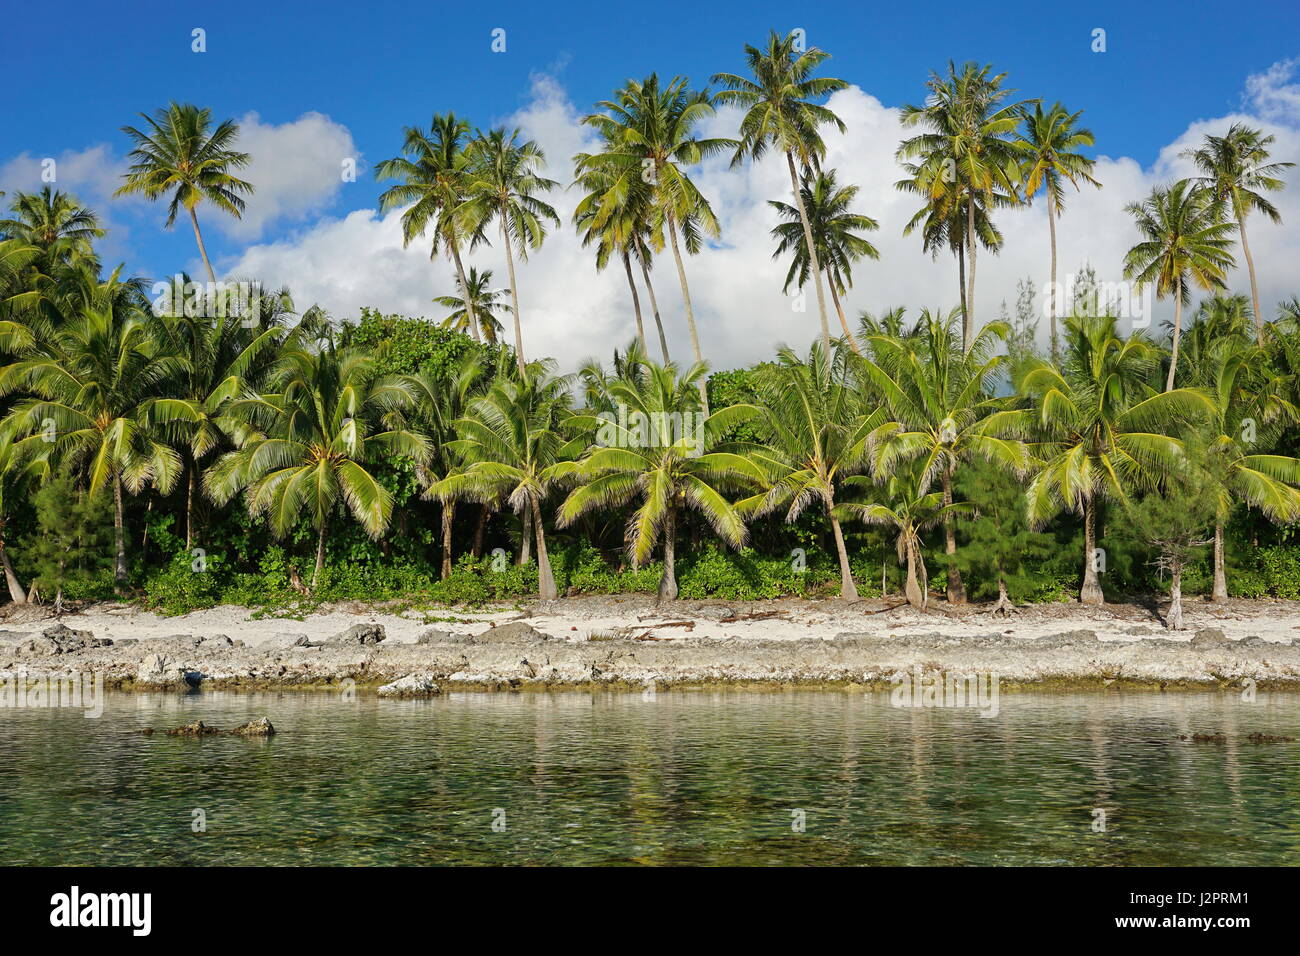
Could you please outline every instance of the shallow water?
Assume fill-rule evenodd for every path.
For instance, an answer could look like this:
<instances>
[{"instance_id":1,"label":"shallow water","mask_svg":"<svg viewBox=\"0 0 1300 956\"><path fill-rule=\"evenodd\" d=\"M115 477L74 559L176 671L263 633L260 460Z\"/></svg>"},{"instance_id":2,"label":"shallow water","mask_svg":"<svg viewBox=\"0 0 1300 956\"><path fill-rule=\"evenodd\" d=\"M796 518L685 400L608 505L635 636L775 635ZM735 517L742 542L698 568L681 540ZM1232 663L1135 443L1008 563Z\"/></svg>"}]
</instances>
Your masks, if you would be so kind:
<instances>
[{"instance_id":1,"label":"shallow water","mask_svg":"<svg viewBox=\"0 0 1300 956\"><path fill-rule=\"evenodd\" d=\"M427 701L344 700L324 693L110 695L102 719L85 719L79 710L0 709L0 864L87 865L426 864L1288 864L1300 862L1300 744L1250 744L1242 738L1251 731L1300 737L1300 696L1261 693L1252 705L1232 693L1003 693L998 716L986 719L973 710L894 708L885 693L821 692L661 691L650 700L636 693L458 693ZM195 719L226 728L266 714L281 733L272 739L141 737L140 727L169 728ZM1228 744L1181 742L1178 734L1227 733ZM1095 808L1106 810L1106 832L1094 832ZM206 815L206 832L194 832L195 809Z\"/></svg>"}]
</instances>

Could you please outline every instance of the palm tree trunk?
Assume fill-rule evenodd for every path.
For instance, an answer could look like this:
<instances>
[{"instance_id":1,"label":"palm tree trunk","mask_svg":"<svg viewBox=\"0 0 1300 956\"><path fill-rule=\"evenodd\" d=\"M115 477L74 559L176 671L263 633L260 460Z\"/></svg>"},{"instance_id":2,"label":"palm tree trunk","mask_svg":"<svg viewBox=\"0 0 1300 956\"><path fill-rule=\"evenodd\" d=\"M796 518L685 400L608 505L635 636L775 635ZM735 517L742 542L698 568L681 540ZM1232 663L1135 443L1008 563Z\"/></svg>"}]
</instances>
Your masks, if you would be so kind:
<instances>
[{"instance_id":1,"label":"palm tree trunk","mask_svg":"<svg viewBox=\"0 0 1300 956\"><path fill-rule=\"evenodd\" d=\"M11 600L14 604L23 604L27 603L26 593L12 566L5 544L4 535L5 526L4 522L0 520L0 564L3 568Z\"/></svg>"},{"instance_id":2,"label":"palm tree trunk","mask_svg":"<svg viewBox=\"0 0 1300 956\"><path fill-rule=\"evenodd\" d=\"M1228 600L1226 581L1224 543L1224 522L1220 519L1215 523L1213 558L1213 584L1211 602L1223 602Z\"/></svg>"},{"instance_id":3,"label":"palm tree trunk","mask_svg":"<svg viewBox=\"0 0 1300 956\"><path fill-rule=\"evenodd\" d=\"M1167 630L1181 630L1184 626L1181 579L1182 575L1182 562L1175 562L1171 568L1171 603L1166 622Z\"/></svg>"},{"instance_id":4,"label":"palm tree trunk","mask_svg":"<svg viewBox=\"0 0 1300 956\"><path fill-rule=\"evenodd\" d=\"M1085 551L1085 560L1084 579L1080 594L1080 603L1086 605L1104 605L1104 595L1099 584L1094 555L1096 547L1095 526L1095 501L1089 497L1084 499Z\"/></svg>"},{"instance_id":5,"label":"palm tree trunk","mask_svg":"<svg viewBox=\"0 0 1300 956\"><path fill-rule=\"evenodd\" d=\"M650 276L648 266L644 258L639 257L644 280L658 332L664 364L668 364L670 360L669 351L664 328Z\"/></svg>"},{"instance_id":6,"label":"palm tree trunk","mask_svg":"<svg viewBox=\"0 0 1300 956\"><path fill-rule=\"evenodd\" d=\"M532 534L532 511L528 508L524 508L521 514L522 529L521 538L521 549L519 559L519 566L527 565L531 560Z\"/></svg>"},{"instance_id":7,"label":"palm tree trunk","mask_svg":"<svg viewBox=\"0 0 1300 956\"><path fill-rule=\"evenodd\" d=\"M829 281L828 277L828 282L834 306L835 306L844 334L846 340L856 354L862 355L862 352L855 338L849 328L843 308L834 282Z\"/></svg>"},{"instance_id":8,"label":"palm tree trunk","mask_svg":"<svg viewBox=\"0 0 1300 956\"><path fill-rule=\"evenodd\" d=\"M187 473L186 506L186 533L185 548L187 552L191 551L193 540L193 499L196 481L195 474L196 463L191 459L188 463Z\"/></svg>"},{"instance_id":9,"label":"palm tree trunk","mask_svg":"<svg viewBox=\"0 0 1300 956\"><path fill-rule=\"evenodd\" d=\"M114 571L115 589L119 594L124 590L127 583L126 550L125 540L123 491L120 475L114 473L113 477L114 499L114 528L115 562Z\"/></svg>"},{"instance_id":10,"label":"palm tree trunk","mask_svg":"<svg viewBox=\"0 0 1300 956\"><path fill-rule=\"evenodd\" d=\"M482 342L483 336L479 326L471 292L469 288L466 275L459 252L458 242L453 239L449 243L462 293L463 301L470 319L472 333L475 341Z\"/></svg>"},{"instance_id":11,"label":"palm tree trunk","mask_svg":"<svg viewBox=\"0 0 1300 956\"><path fill-rule=\"evenodd\" d=\"M490 515L490 510L488 504L481 504L474 534L471 555L474 560L478 560L482 555L483 551L484 537L486 525Z\"/></svg>"},{"instance_id":12,"label":"palm tree trunk","mask_svg":"<svg viewBox=\"0 0 1300 956\"><path fill-rule=\"evenodd\" d=\"M320 574L324 568L325 560L325 545L327 525L327 521L323 520L318 530L318 541L317 545L315 565L311 582L312 589L317 585Z\"/></svg>"},{"instance_id":13,"label":"palm tree trunk","mask_svg":"<svg viewBox=\"0 0 1300 956\"><path fill-rule=\"evenodd\" d=\"M925 603L924 595L918 583L917 576L917 557L915 546L909 541L906 547L907 561L907 574L905 586L905 596L910 605L917 608L923 608Z\"/></svg>"},{"instance_id":14,"label":"palm tree trunk","mask_svg":"<svg viewBox=\"0 0 1300 956\"><path fill-rule=\"evenodd\" d=\"M501 218L501 229L502 239L505 246L511 290L512 308L513 314L517 364L522 379L526 374L526 369L523 349L522 334L517 287L512 249L506 225L507 221L507 215L504 205L499 214Z\"/></svg>"},{"instance_id":15,"label":"palm tree trunk","mask_svg":"<svg viewBox=\"0 0 1300 956\"><path fill-rule=\"evenodd\" d=\"M1243 251L1246 259L1250 281L1255 324L1257 333L1257 345L1263 346L1263 328L1264 322L1260 304L1255 267L1246 234L1245 217L1241 208L1239 200L1234 189L1234 204Z\"/></svg>"},{"instance_id":16,"label":"palm tree trunk","mask_svg":"<svg viewBox=\"0 0 1300 956\"><path fill-rule=\"evenodd\" d=\"M968 195L967 210L967 252L969 263L967 280L966 305L963 327L963 349L968 350L973 339L974 323L974 297L976 262L976 238L974 220L974 196L972 192Z\"/></svg>"},{"instance_id":17,"label":"palm tree trunk","mask_svg":"<svg viewBox=\"0 0 1300 956\"><path fill-rule=\"evenodd\" d=\"M835 540L841 575L841 588L840 599L853 601L858 599L859 595L851 572L847 550L841 525L837 517L833 513L833 501L827 501L827 512Z\"/></svg>"},{"instance_id":18,"label":"palm tree trunk","mask_svg":"<svg viewBox=\"0 0 1300 956\"><path fill-rule=\"evenodd\" d=\"M700 363L704 361L701 349L683 261L681 255L677 235L675 218L670 214L668 218L668 230L682 292L685 310L695 361ZM705 415L709 415L706 380L702 377L699 382L699 389Z\"/></svg>"},{"instance_id":19,"label":"palm tree trunk","mask_svg":"<svg viewBox=\"0 0 1300 956\"><path fill-rule=\"evenodd\" d=\"M960 572L955 563L954 557L956 552L955 531L955 522L952 514L948 512L944 516L945 552L948 558L947 579L947 598L950 604L966 604L966 594ZM942 473L942 492L944 505L949 506L953 503L952 480L952 466L946 466Z\"/></svg>"},{"instance_id":20,"label":"palm tree trunk","mask_svg":"<svg viewBox=\"0 0 1300 956\"><path fill-rule=\"evenodd\" d=\"M450 577L452 570L452 534L455 512L455 501L444 501L442 505L442 557L440 578L444 581Z\"/></svg>"},{"instance_id":21,"label":"palm tree trunk","mask_svg":"<svg viewBox=\"0 0 1300 956\"><path fill-rule=\"evenodd\" d=\"M544 534L544 524L539 502L535 498L531 503L531 509L537 541L539 596L541 600L553 600L557 598L558 593L546 546Z\"/></svg>"},{"instance_id":22,"label":"palm tree trunk","mask_svg":"<svg viewBox=\"0 0 1300 956\"><path fill-rule=\"evenodd\" d=\"M957 253L959 272L959 298L964 322L967 309L966 298L966 281L965 254L964 243L958 246Z\"/></svg>"},{"instance_id":23,"label":"palm tree trunk","mask_svg":"<svg viewBox=\"0 0 1300 956\"><path fill-rule=\"evenodd\" d=\"M656 602L677 600L679 590L675 575L675 538L676 524L675 505L670 503L666 511L663 528L663 570L657 593Z\"/></svg>"},{"instance_id":24,"label":"palm tree trunk","mask_svg":"<svg viewBox=\"0 0 1300 956\"><path fill-rule=\"evenodd\" d=\"M1166 386L1166 393L1174 388L1176 369L1178 358L1181 333L1181 298L1182 280L1181 275L1176 278L1175 289L1175 316L1174 320L1171 359Z\"/></svg>"},{"instance_id":25,"label":"palm tree trunk","mask_svg":"<svg viewBox=\"0 0 1300 956\"><path fill-rule=\"evenodd\" d=\"M622 254L627 279L632 297L638 338L644 351L648 355L648 346L644 330L641 306L630 263L630 256L625 248Z\"/></svg>"},{"instance_id":26,"label":"palm tree trunk","mask_svg":"<svg viewBox=\"0 0 1300 956\"><path fill-rule=\"evenodd\" d=\"M212 266L209 259L199 225L195 209L191 207L189 212L198 247L207 271L211 282L215 284L217 280Z\"/></svg>"},{"instance_id":27,"label":"palm tree trunk","mask_svg":"<svg viewBox=\"0 0 1300 956\"><path fill-rule=\"evenodd\" d=\"M830 339L821 268L794 161L793 153L787 149L786 154L788 169L809 255L810 268L814 281L817 296L823 348L829 357L830 351Z\"/></svg>"},{"instance_id":28,"label":"palm tree trunk","mask_svg":"<svg viewBox=\"0 0 1300 956\"><path fill-rule=\"evenodd\" d=\"M1057 288L1057 242L1055 212L1054 213L1055 198L1049 185L1047 193L1047 210L1049 225L1051 254L1050 297L1050 343L1052 360L1055 365L1059 360L1057 320L1058 315Z\"/></svg>"}]
</instances>

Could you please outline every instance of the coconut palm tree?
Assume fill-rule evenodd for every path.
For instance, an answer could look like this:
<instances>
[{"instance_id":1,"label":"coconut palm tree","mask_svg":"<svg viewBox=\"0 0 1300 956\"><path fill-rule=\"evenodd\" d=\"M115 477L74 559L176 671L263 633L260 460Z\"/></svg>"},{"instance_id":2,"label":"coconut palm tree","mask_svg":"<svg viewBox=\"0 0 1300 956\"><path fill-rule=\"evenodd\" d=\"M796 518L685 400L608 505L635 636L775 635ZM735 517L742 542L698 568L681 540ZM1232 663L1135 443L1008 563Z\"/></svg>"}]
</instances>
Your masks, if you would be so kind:
<instances>
[{"instance_id":1,"label":"coconut palm tree","mask_svg":"<svg viewBox=\"0 0 1300 956\"><path fill-rule=\"evenodd\" d=\"M825 272L831 295L846 341L856 353L860 349L849 328L840 298L852 285L852 264L860 258L879 259L878 250L867 240L856 233L879 229L876 220L848 211L858 192L858 186L838 186L836 170L830 169L816 173L806 170L801 189L802 207L809 219L812 237L817 246L816 257ZM800 289L807 283L811 269L811 260L799 208L779 201L768 201L784 221L772 229L772 235L780 241L773 259L794 252L783 290L787 293L793 283Z\"/></svg>"},{"instance_id":2,"label":"coconut palm tree","mask_svg":"<svg viewBox=\"0 0 1300 956\"><path fill-rule=\"evenodd\" d=\"M518 379L499 375L485 394L469 401L468 414L452 423L459 437L447 445L466 464L431 487L431 493L445 500L466 498L483 501L504 497L516 514L528 515L536 542L540 598L554 600L558 595L547 547L541 506L560 479L571 456L582 449L565 437L563 426L569 411L571 377L550 376L542 363L533 362Z\"/></svg>"},{"instance_id":3,"label":"coconut palm tree","mask_svg":"<svg viewBox=\"0 0 1300 956\"><path fill-rule=\"evenodd\" d=\"M635 567L648 561L656 545L662 544L663 569L656 600L675 600L679 592L675 574L677 524L680 512L687 508L699 512L724 542L738 549L746 538L745 522L724 494L730 484L763 481L763 473L742 453L717 447L722 434L732 425L758 413L752 405L733 405L708 416L699 395L699 383L708 371L700 362L682 373L674 364L659 365L645 358L640 374L617 379L608 384L609 395L625 414L608 414L596 423L596 446L582 461L568 464L563 470L564 477L581 481L561 505L558 516L562 528L598 508L620 508L634 501L639 503L628 521L625 538Z\"/></svg>"},{"instance_id":4,"label":"coconut palm tree","mask_svg":"<svg viewBox=\"0 0 1300 956\"><path fill-rule=\"evenodd\" d=\"M466 221L460 209L467 197L470 179L470 160L467 148L470 132L469 123L450 113L433 115L428 132L417 126L404 129L403 155L380 162L375 169L376 179L401 179L380 196L379 207L382 212L407 206L401 217L404 247L433 227L430 259L435 258L441 245L453 262L467 313L465 326L474 338L481 341L476 298L467 291L469 283L461 257L462 246L472 250L485 240L482 220L474 225Z\"/></svg>"},{"instance_id":5,"label":"coconut palm tree","mask_svg":"<svg viewBox=\"0 0 1300 956\"><path fill-rule=\"evenodd\" d=\"M80 204L74 195L56 190L47 185L38 193L17 192L9 208L14 218L0 220L0 236L40 249L40 270L47 275L52 274L55 265L84 264L97 272L99 262L92 248L93 241L105 234L94 211Z\"/></svg>"},{"instance_id":6,"label":"coconut palm tree","mask_svg":"<svg viewBox=\"0 0 1300 956\"><path fill-rule=\"evenodd\" d=\"M393 497L368 467L385 457L398 455L423 465L431 452L428 438L405 427L400 415L415 403L415 390L409 381L395 376L377 377L374 356L330 347L321 351L287 348L267 381L268 393L240 398L230 404L229 415L245 424L240 448L220 456L203 477L205 490L220 505L244 492L251 516L266 515L273 533L282 538L298 525L305 508L318 532L315 565L311 583L315 587L324 566L328 528L335 509L341 502L372 538L379 539L389 524Z\"/></svg>"},{"instance_id":7,"label":"coconut palm tree","mask_svg":"<svg viewBox=\"0 0 1300 956\"><path fill-rule=\"evenodd\" d=\"M829 108L814 101L848 87L846 80L812 75L831 55L814 47L803 51L794 30L783 38L772 30L765 50L746 44L745 55L752 79L729 73L716 74L712 80L725 88L716 98L720 104L737 105L746 111L740 125L740 141L733 156L732 167L739 166L747 157L757 161L770 147L784 154L816 290L824 351L830 355L829 327L822 281L822 264L797 170L807 167L817 171L826 149L818 128L829 124L844 133L845 125Z\"/></svg>"},{"instance_id":8,"label":"coconut palm tree","mask_svg":"<svg viewBox=\"0 0 1300 956\"><path fill-rule=\"evenodd\" d=\"M1158 298L1173 297L1175 309L1170 363L1165 390L1173 390L1179 356L1182 305L1189 300L1192 285L1208 290L1223 287L1226 270L1236 263L1230 252L1232 224L1222 220L1211 191L1196 187L1190 180L1182 180L1169 187L1157 187L1143 202L1127 204L1126 209L1135 219L1142 241L1131 248L1125 258L1125 277L1136 280L1139 290L1151 283Z\"/></svg>"},{"instance_id":9,"label":"coconut palm tree","mask_svg":"<svg viewBox=\"0 0 1300 956\"><path fill-rule=\"evenodd\" d=\"M874 473L885 476L894 475L902 464L920 462L917 491L924 493L937 478L941 486L942 503L953 503L953 479L959 463L978 457L1015 472L1023 472L1029 464L1023 445L981 431L982 419L993 407L994 386L1007 357L994 352L1006 342L1011 330L1004 322L991 323L982 328L967 348L963 347L959 330L960 312L956 308L945 316L924 309L914 336L906 340L876 335L868 340L871 356L861 362L864 376L881 400L886 418L870 435ZM956 561L956 536L951 510L944 513L945 551L948 557L947 596L950 603L965 603L966 593Z\"/></svg>"},{"instance_id":10,"label":"coconut palm tree","mask_svg":"<svg viewBox=\"0 0 1300 956\"><path fill-rule=\"evenodd\" d=\"M1019 203L1020 149L1013 138L1022 110L1022 104L1006 102L1013 91L1002 86L1006 73L992 75L992 66L965 63L960 72L950 60L945 77L932 72L926 86L930 93L924 106L905 105L900 118L905 127L918 126L926 131L901 142L896 155L900 161L913 161L920 187L933 197L944 197L944 216L950 206L958 206L965 212L965 266L967 270L963 342L973 341L975 327L976 203L982 197L988 209L999 203Z\"/></svg>"},{"instance_id":11,"label":"coconut palm tree","mask_svg":"<svg viewBox=\"0 0 1300 956\"><path fill-rule=\"evenodd\" d=\"M11 601L18 604L27 603L27 595L12 565L6 546L6 530L10 514L8 502L12 496L25 496L43 480L48 471L48 445L43 449L29 449L29 454L23 454L16 446L11 435L0 430L0 565L3 569Z\"/></svg>"},{"instance_id":12,"label":"coconut palm tree","mask_svg":"<svg viewBox=\"0 0 1300 956\"><path fill-rule=\"evenodd\" d=\"M1051 350L1054 360L1059 354L1057 323L1058 310L1057 289L1057 243L1056 220L1065 210L1064 187L1067 182L1078 190L1084 182L1100 188L1101 184L1091 175L1096 161L1076 151L1081 147L1092 147L1095 141L1092 131L1077 125L1082 111L1071 113L1058 102L1047 110L1035 101L1032 111L1025 110L1019 142L1023 155L1021 177L1024 183L1024 196L1028 203L1041 189L1045 191L1049 226L1051 261L1050 286L1050 332Z\"/></svg>"},{"instance_id":13,"label":"coconut palm tree","mask_svg":"<svg viewBox=\"0 0 1300 956\"><path fill-rule=\"evenodd\" d=\"M761 367L759 385L765 426L770 435L766 445L750 450L749 458L769 477L764 492L737 503L737 511L748 518L784 509L786 523L793 523L808 506L820 503L832 527L841 575L840 598L854 601L858 597L836 505L836 495L846 478L865 471L868 458L867 437L884 415L878 410L870 414L852 377L843 349L829 358L815 342L804 360L787 347L779 351L776 364Z\"/></svg>"},{"instance_id":14,"label":"coconut palm tree","mask_svg":"<svg viewBox=\"0 0 1300 956\"><path fill-rule=\"evenodd\" d=\"M950 520L959 513L972 511L972 506L965 502L945 503L940 492L925 493L921 489L922 484L918 476L906 474L888 479L884 496L890 504L878 503L844 502L838 506L845 517L855 517L867 523L897 530L896 545L898 560L906 566L907 574L904 592L909 605L923 609L928 603L928 577L921 552L923 532ZM845 481L848 486L871 487L871 479L866 476L855 476Z\"/></svg>"},{"instance_id":15,"label":"coconut palm tree","mask_svg":"<svg viewBox=\"0 0 1300 956\"><path fill-rule=\"evenodd\" d=\"M732 140L720 138L701 139L696 133L696 125L714 114L714 96L707 91L689 90L687 78L678 75L664 87L655 73L639 82L630 80L609 100L596 104L599 111L583 118L583 122L597 130L606 146L601 152L575 155L575 171L580 179L592 169L603 173L611 184L596 207L591 225L600 230L608 218L622 215L637 203L641 184L649 185L649 241L659 250L666 234L676 265L695 362L704 361L680 246L683 242L689 254L699 253L704 235L719 236L720 226L707 199L700 192L685 169L735 144Z\"/></svg>"},{"instance_id":16,"label":"coconut palm tree","mask_svg":"<svg viewBox=\"0 0 1300 956\"><path fill-rule=\"evenodd\" d=\"M1133 491L1153 488L1162 477L1184 466L1183 442L1171 432L1186 424L1206 421L1213 412L1212 399L1201 389L1181 388L1158 393L1146 383L1159 367L1163 352L1138 333L1121 339L1112 315L1079 315L1065 318L1065 346L1061 367L1033 359L1017 386L1028 407L993 412L981 426L982 433L1028 440L1034 474L1027 492L1028 518L1037 527L1065 508L1084 515L1084 571L1080 599L1083 604L1104 604L1096 557L1097 504L1107 499L1125 505Z\"/></svg>"},{"instance_id":17,"label":"coconut palm tree","mask_svg":"<svg viewBox=\"0 0 1300 956\"><path fill-rule=\"evenodd\" d=\"M467 187L468 197L462 205L465 223L474 228L485 228L493 218L497 220L507 259L515 334L516 361L521 376L526 374L514 257L515 247L525 260L529 250L540 248L546 236L547 222L558 227L560 220L554 209L535 195L553 190L557 183L540 175L545 159L542 149L532 140L520 142L518 132L498 128L486 133L479 131L469 145L470 168Z\"/></svg>"},{"instance_id":18,"label":"coconut palm tree","mask_svg":"<svg viewBox=\"0 0 1300 956\"><path fill-rule=\"evenodd\" d=\"M492 288L493 269L479 270L472 266L461 287L462 295L443 295L434 297L433 302L453 310L441 323L441 327L472 335L476 339L494 345L498 343L504 325L498 317L498 312L508 307L502 301L510 290Z\"/></svg>"},{"instance_id":19,"label":"coconut palm tree","mask_svg":"<svg viewBox=\"0 0 1300 956\"><path fill-rule=\"evenodd\" d=\"M125 588L128 576L124 524L124 489L135 495L150 483L166 495L180 473L180 458L149 420L148 407L185 369L185 359L167 352L153 334L141 285L120 279L116 272L102 283L82 267L76 287L60 303L74 308L30 340L16 361L0 370L0 396L20 393L30 395L16 404L5 427L24 449L48 451L52 458L87 471L91 494L109 483L114 495L115 582L119 592Z\"/></svg>"},{"instance_id":20,"label":"coconut palm tree","mask_svg":"<svg viewBox=\"0 0 1300 956\"><path fill-rule=\"evenodd\" d=\"M1197 181L1210 191L1217 203L1230 208L1238 230L1249 273L1258 344L1263 345L1263 314L1260 303L1255 268L1246 234L1246 219L1251 212L1259 212L1276 224L1281 222L1280 212L1263 194L1282 190L1284 184L1279 174L1295 165L1291 162L1271 162L1268 147L1274 143L1275 137L1241 123L1233 123L1223 136L1207 135L1200 147L1185 152L1202 172Z\"/></svg>"},{"instance_id":21,"label":"coconut palm tree","mask_svg":"<svg viewBox=\"0 0 1300 956\"><path fill-rule=\"evenodd\" d=\"M200 254L212 283L216 278L202 236L196 210L204 200L238 219L246 206L242 195L252 194L255 187L233 175L231 171L245 168L251 160L249 154L232 149L240 128L231 120L224 120L213 129L210 109L173 102L152 115L139 114L146 124L146 131L129 126L121 128L136 145L128 157L133 161L124 177L125 183L113 195L118 196L139 194L152 201L170 194L166 227L171 228L181 207L189 214Z\"/></svg>"}]
</instances>

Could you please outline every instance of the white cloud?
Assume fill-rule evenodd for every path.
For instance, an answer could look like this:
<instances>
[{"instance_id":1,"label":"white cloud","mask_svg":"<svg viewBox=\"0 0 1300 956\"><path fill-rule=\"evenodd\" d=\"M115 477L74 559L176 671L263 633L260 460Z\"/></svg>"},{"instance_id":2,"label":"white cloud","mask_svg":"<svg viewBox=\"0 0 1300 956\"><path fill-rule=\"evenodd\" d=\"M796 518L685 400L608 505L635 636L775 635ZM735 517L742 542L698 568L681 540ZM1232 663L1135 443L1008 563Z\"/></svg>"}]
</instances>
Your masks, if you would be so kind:
<instances>
[{"instance_id":1,"label":"white cloud","mask_svg":"<svg viewBox=\"0 0 1300 956\"><path fill-rule=\"evenodd\" d=\"M218 216L212 219L221 231L235 239L254 240L259 239L267 225L278 220L300 220L327 207L339 193L345 181L343 175L345 161L353 164L353 172L359 175L361 160L348 129L318 112L308 112L293 121L277 125L263 123L256 112L247 114L238 121L240 130L236 148L251 155L250 165L238 175L255 186L255 192L246 198L246 208L241 218Z\"/></svg>"},{"instance_id":2,"label":"white cloud","mask_svg":"<svg viewBox=\"0 0 1300 956\"><path fill-rule=\"evenodd\" d=\"M722 222L722 237L685 262L704 352L715 368L732 367L766 357L781 341L802 349L818 332L815 293L808 289L806 312L796 312L781 291L787 265L772 260L771 228L777 219L766 200L789 197L790 183L783 157L771 156L736 171L728 168L729 157L716 157L694 175ZM453 288L452 270L443 258L430 263L427 243L403 250L396 212L384 217L364 210L316 224L287 241L250 247L229 271L291 286L300 303L320 302L339 318L355 315L361 305L441 319L430 298ZM829 104L847 124L847 132L827 135L827 165L838 168L841 181L860 185L857 210L878 220L881 228L870 236L882 258L855 266L855 286L843 303L852 328L861 309L876 312L895 305L949 309L958 302L957 267L951 256L930 257L921 253L919 237L901 235L917 201L893 187L901 175L893 155L902 133L897 111L856 86L835 94ZM1248 83L1253 112L1194 123L1146 169L1129 157L1100 156L1095 174L1105 187L1071 194L1058 228L1059 279L1090 262L1103 282L1122 280L1122 256L1137 237L1124 205L1144 197L1154 185L1192 171L1180 154L1208 132L1221 132L1235 119L1247 118L1277 137L1273 155L1282 160L1300 155L1300 130L1288 118L1289 74L1276 66ZM552 355L567 369L592 354L607 360L612 349L624 346L634 333L630 296L621 268L596 274L591 251L582 248L568 220L579 195L565 188L550 196L564 223L527 262L516 261L527 355ZM1040 204L999 215L1006 244L998 257L982 254L977 259L976 318L982 322L996 317L1004 300L1014 307L1016 281L1028 275L1041 290L1049 279L1049 242L1045 208ZM504 120L541 144L549 159L549 176L569 185L572 153L592 147L591 132L579 124L581 114L552 78L536 77L528 104ZM1286 225L1252 219L1250 237L1265 304L1296 294L1293 263L1300 261L1300 178L1275 198ZM691 353L672 253L665 248L651 273L675 358L689 359ZM498 236L476 252L469 259L505 286L506 267ZM737 113L725 109L707 125L708 135L731 135L737 127ZM1248 289L1244 265L1230 279L1235 290ZM1156 322L1173 312L1169 302L1157 305ZM653 322L647 306L644 316L653 349ZM832 330L839 323L828 301Z\"/></svg>"},{"instance_id":3,"label":"white cloud","mask_svg":"<svg viewBox=\"0 0 1300 956\"><path fill-rule=\"evenodd\" d=\"M1246 82L1245 100L1251 112L1261 118L1295 125L1300 123L1300 79L1295 75L1300 68L1300 58L1293 58L1275 63L1263 73L1250 75Z\"/></svg>"}]
</instances>

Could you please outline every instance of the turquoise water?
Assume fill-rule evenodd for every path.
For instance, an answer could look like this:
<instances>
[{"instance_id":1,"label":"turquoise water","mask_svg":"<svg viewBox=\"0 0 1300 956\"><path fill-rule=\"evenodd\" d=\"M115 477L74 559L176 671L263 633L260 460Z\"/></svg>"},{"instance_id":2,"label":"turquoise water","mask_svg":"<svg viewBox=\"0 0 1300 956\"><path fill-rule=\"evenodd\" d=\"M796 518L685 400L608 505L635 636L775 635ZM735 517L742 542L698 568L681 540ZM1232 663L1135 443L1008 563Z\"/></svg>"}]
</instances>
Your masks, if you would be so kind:
<instances>
[{"instance_id":1,"label":"turquoise water","mask_svg":"<svg viewBox=\"0 0 1300 956\"><path fill-rule=\"evenodd\" d=\"M1251 731L1300 737L1300 696L1261 693L1252 705L1229 693L1002 694L1000 715L986 720L973 710L893 708L886 695L845 692L660 692L652 699L617 693L450 694L430 701L400 702L309 693L154 695L110 695L102 719L86 719L76 710L0 710L0 864L88 865L405 864L1288 864L1300 862L1300 744L1250 744L1241 739ZM141 737L140 727L167 728L196 719L227 728L266 714L281 733L271 739ZM1227 733L1228 744L1182 743L1178 734ZM1095 808L1106 810L1106 832L1093 832ZM206 832L194 832L195 809L206 816Z\"/></svg>"}]
</instances>

